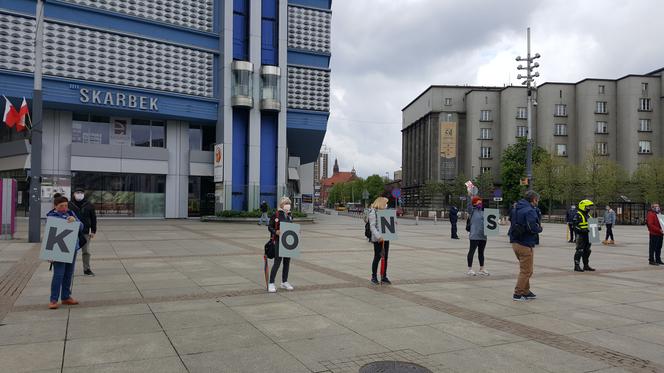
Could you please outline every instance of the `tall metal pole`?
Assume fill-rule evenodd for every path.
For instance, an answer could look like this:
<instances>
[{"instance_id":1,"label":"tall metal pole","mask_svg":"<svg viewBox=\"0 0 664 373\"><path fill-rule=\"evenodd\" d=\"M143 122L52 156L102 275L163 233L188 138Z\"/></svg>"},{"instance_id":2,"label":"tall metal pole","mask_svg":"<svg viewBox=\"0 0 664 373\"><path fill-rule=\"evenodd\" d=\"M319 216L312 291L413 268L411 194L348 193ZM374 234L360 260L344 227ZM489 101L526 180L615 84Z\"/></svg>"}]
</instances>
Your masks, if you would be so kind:
<instances>
[{"instance_id":1,"label":"tall metal pole","mask_svg":"<svg viewBox=\"0 0 664 373\"><path fill-rule=\"evenodd\" d=\"M530 28L527 28L527 124L528 128L527 139L526 171L526 175L528 180L528 190L532 190L533 181L532 174L532 102L533 104L531 84L532 80L532 64L530 40Z\"/></svg>"},{"instance_id":2,"label":"tall metal pole","mask_svg":"<svg viewBox=\"0 0 664 373\"><path fill-rule=\"evenodd\" d=\"M43 110L42 87L42 64L43 42L44 14L44 0L37 0L36 17L35 48L34 75L33 110L33 120L31 134L30 199L29 212L29 242L35 243L40 241L41 215L41 179L42 157L42 128Z\"/></svg>"}]
</instances>

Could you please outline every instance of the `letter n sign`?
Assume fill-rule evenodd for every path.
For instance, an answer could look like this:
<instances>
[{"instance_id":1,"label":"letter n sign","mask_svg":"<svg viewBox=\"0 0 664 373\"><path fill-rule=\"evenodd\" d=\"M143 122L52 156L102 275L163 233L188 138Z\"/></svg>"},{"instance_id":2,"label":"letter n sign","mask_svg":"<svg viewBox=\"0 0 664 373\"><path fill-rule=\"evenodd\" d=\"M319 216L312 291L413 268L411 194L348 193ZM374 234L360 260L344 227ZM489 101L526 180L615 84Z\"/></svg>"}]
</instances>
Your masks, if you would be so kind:
<instances>
[{"instance_id":1,"label":"letter n sign","mask_svg":"<svg viewBox=\"0 0 664 373\"><path fill-rule=\"evenodd\" d=\"M495 236L499 234L499 227L498 223L500 218L500 214L498 209L484 209L483 215L484 217L484 231L487 236Z\"/></svg>"},{"instance_id":2,"label":"letter n sign","mask_svg":"<svg viewBox=\"0 0 664 373\"><path fill-rule=\"evenodd\" d=\"M397 225L396 210L392 209L385 210L377 210L376 213L377 213L378 225L381 235L385 241L393 241L398 239L397 229Z\"/></svg>"},{"instance_id":3,"label":"letter n sign","mask_svg":"<svg viewBox=\"0 0 664 373\"><path fill-rule=\"evenodd\" d=\"M71 263L73 262L78 240L78 234L81 223L77 222L69 223L63 219L52 217L46 219L45 236L42 241L40 255L40 259L66 263Z\"/></svg>"},{"instance_id":4,"label":"letter n sign","mask_svg":"<svg viewBox=\"0 0 664 373\"><path fill-rule=\"evenodd\" d=\"M298 224L280 222L280 233L278 253L279 257L283 257L296 258L300 256L300 225Z\"/></svg>"}]
</instances>

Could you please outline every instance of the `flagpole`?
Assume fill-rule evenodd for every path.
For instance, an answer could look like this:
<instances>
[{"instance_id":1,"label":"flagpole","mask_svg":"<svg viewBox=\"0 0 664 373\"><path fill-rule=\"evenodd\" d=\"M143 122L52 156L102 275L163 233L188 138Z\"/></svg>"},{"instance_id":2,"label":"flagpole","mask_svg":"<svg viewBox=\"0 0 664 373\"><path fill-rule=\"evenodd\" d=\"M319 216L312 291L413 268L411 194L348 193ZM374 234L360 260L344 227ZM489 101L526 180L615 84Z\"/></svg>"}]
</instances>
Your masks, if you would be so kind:
<instances>
[{"instance_id":1,"label":"flagpole","mask_svg":"<svg viewBox=\"0 0 664 373\"><path fill-rule=\"evenodd\" d=\"M43 111L42 84L42 65L43 43L44 13L44 0L38 0L36 10L35 56L34 67L34 81L33 108L35 120L32 124L31 137L31 151L30 182L29 227L29 242L35 243L40 242L41 218L41 190L42 146L42 125Z\"/></svg>"}]
</instances>

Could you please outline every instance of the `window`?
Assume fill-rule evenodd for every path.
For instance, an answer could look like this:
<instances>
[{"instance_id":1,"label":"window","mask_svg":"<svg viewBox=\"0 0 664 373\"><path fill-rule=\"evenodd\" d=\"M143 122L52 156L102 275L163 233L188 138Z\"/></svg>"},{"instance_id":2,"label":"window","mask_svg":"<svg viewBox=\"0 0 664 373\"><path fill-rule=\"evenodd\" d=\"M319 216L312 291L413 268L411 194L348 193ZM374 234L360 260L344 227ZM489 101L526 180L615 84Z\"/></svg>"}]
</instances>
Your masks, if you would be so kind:
<instances>
[{"instance_id":1,"label":"window","mask_svg":"<svg viewBox=\"0 0 664 373\"><path fill-rule=\"evenodd\" d=\"M608 146L606 142L600 142L596 143L596 153L599 155L607 155L608 153Z\"/></svg>"},{"instance_id":2,"label":"window","mask_svg":"<svg viewBox=\"0 0 664 373\"><path fill-rule=\"evenodd\" d=\"M480 139L487 140L489 140L493 138L492 133L492 129L490 128L481 128L480 137Z\"/></svg>"},{"instance_id":3,"label":"window","mask_svg":"<svg viewBox=\"0 0 664 373\"><path fill-rule=\"evenodd\" d=\"M480 174L491 173L491 167L481 167L480 172L482 173Z\"/></svg>"},{"instance_id":4,"label":"window","mask_svg":"<svg viewBox=\"0 0 664 373\"><path fill-rule=\"evenodd\" d=\"M518 107L517 110L517 114L516 118L519 119L527 119L527 108L525 107Z\"/></svg>"},{"instance_id":5,"label":"window","mask_svg":"<svg viewBox=\"0 0 664 373\"><path fill-rule=\"evenodd\" d=\"M215 130L215 126L205 126L190 124L189 129L189 140L190 150L207 151L213 151L216 138Z\"/></svg>"},{"instance_id":6,"label":"window","mask_svg":"<svg viewBox=\"0 0 664 373\"><path fill-rule=\"evenodd\" d=\"M608 134L608 123L605 121L597 121L596 124L596 134Z\"/></svg>"},{"instance_id":7,"label":"window","mask_svg":"<svg viewBox=\"0 0 664 373\"><path fill-rule=\"evenodd\" d=\"M557 156L567 156L567 145L565 144L557 144L556 147L556 152Z\"/></svg>"},{"instance_id":8,"label":"window","mask_svg":"<svg viewBox=\"0 0 664 373\"><path fill-rule=\"evenodd\" d=\"M481 147L481 151L480 158L486 158L484 159L491 158L491 147Z\"/></svg>"},{"instance_id":9,"label":"window","mask_svg":"<svg viewBox=\"0 0 664 373\"><path fill-rule=\"evenodd\" d=\"M647 95L648 91L648 83L644 82L642 82L641 85L642 94L645 95Z\"/></svg>"},{"instance_id":10,"label":"window","mask_svg":"<svg viewBox=\"0 0 664 373\"><path fill-rule=\"evenodd\" d=\"M481 110L480 121L491 121L491 110Z\"/></svg>"},{"instance_id":11,"label":"window","mask_svg":"<svg viewBox=\"0 0 664 373\"><path fill-rule=\"evenodd\" d=\"M453 114L451 113L446 113L445 116L447 121L453 121Z\"/></svg>"},{"instance_id":12,"label":"window","mask_svg":"<svg viewBox=\"0 0 664 373\"><path fill-rule=\"evenodd\" d=\"M261 63L264 65L278 65L278 0L263 0L261 6L262 17L261 32L262 32L261 39Z\"/></svg>"},{"instance_id":13,"label":"window","mask_svg":"<svg viewBox=\"0 0 664 373\"><path fill-rule=\"evenodd\" d=\"M603 85L598 85L598 94L605 94L605 86Z\"/></svg>"},{"instance_id":14,"label":"window","mask_svg":"<svg viewBox=\"0 0 664 373\"><path fill-rule=\"evenodd\" d=\"M554 127L554 136L567 136L567 124L555 124Z\"/></svg>"},{"instance_id":15,"label":"window","mask_svg":"<svg viewBox=\"0 0 664 373\"><path fill-rule=\"evenodd\" d=\"M640 101L639 110L642 111L652 111L651 104L651 100L648 98L641 98Z\"/></svg>"},{"instance_id":16,"label":"window","mask_svg":"<svg viewBox=\"0 0 664 373\"><path fill-rule=\"evenodd\" d=\"M639 124L639 132L650 132L652 131L651 126L651 120L649 119L640 119Z\"/></svg>"},{"instance_id":17,"label":"window","mask_svg":"<svg viewBox=\"0 0 664 373\"><path fill-rule=\"evenodd\" d=\"M73 113L72 130L72 142L75 143L98 144L107 144L111 143L111 135L110 117L91 115L88 113Z\"/></svg>"},{"instance_id":18,"label":"window","mask_svg":"<svg viewBox=\"0 0 664 373\"><path fill-rule=\"evenodd\" d=\"M162 148L166 147L165 122L161 121L154 121L139 119L133 119L131 123L131 145L139 147L158 147Z\"/></svg>"},{"instance_id":19,"label":"window","mask_svg":"<svg viewBox=\"0 0 664 373\"><path fill-rule=\"evenodd\" d=\"M249 61L249 0L233 0L233 59L240 60Z\"/></svg>"},{"instance_id":20,"label":"window","mask_svg":"<svg viewBox=\"0 0 664 373\"><path fill-rule=\"evenodd\" d=\"M20 140L27 139L30 131L17 132L15 128L10 128L7 126L0 119L0 143L5 143Z\"/></svg>"},{"instance_id":21,"label":"window","mask_svg":"<svg viewBox=\"0 0 664 373\"><path fill-rule=\"evenodd\" d=\"M556 104L555 107L555 111L554 116L560 116L564 117L567 116L567 105L563 104Z\"/></svg>"},{"instance_id":22,"label":"window","mask_svg":"<svg viewBox=\"0 0 664 373\"><path fill-rule=\"evenodd\" d=\"M452 99L450 98L445 98L444 101L444 105L447 106L451 106L452 104Z\"/></svg>"},{"instance_id":23,"label":"window","mask_svg":"<svg viewBox=\"0 0 664 373\"><path fill-rule=\"evenodd\" d=\"M527 137L528 133L528 127L526 126L517 126L517 130L516 137Z\"/></svg>"},{"instance_id":24,"label":"window","mask_svg":"<svg viewBox=\"0 0 664 373\"><path fill-rule=\"evenodd\" d=\"M650 154L651 152L651 141L639 141L639 153L644 154Z\"/></svg>"},{"instance_id":25,"label":"window","mask_svg":"<svg viewBox=\"0 0 664 373\"><path fill-rule=\"evenodd\" d=\"M597 101L596 104L596 113L604 114L608 113L607 108L607 102L603 101Z\"/></svg>"}]
</instances>

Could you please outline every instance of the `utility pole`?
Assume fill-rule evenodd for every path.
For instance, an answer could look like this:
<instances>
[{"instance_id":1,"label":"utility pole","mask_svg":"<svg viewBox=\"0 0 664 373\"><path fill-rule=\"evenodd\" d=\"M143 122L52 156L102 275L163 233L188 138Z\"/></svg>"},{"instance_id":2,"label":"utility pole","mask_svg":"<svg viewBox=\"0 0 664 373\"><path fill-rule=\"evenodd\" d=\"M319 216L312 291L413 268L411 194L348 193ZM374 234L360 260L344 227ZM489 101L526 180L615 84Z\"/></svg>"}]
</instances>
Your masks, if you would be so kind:
<instances>
[{"instance_id":1,"label":"utility pole","mask_svg":"<svg viewBox=\"0 0 664 373\"><path fill-rule=\"evenodd\" d=\"M34 69L34 88L32 105L33 107L33 120L31 132L31 155L30 178L29 232L29 242L33 243L40 242L41 214L41 184L42 152L43 106L42 89L42 65L43 43L44 15L44 0L38 0L36 10L35 54Z\"/></svg>"},{"instance_id":2,"label":"utility pole","mask_svg":"<svg viewBox=\"0 0 664 373\"><path fill-rule=\"evenodd\" d=\"M520 65L516 68L519 70L526 70L526 76L519 74L516 79L523 79L525 80L521 83L527 87L527 122L528 126L527 141L526 170L526 176L528 180L528 190L532 190L533 181L532 170L532 153L533 149L532 132L532 116L534 99L533 96L533 91L536 91L536 87L534 83L534 78L539 77L539 73L533 71L540 66L535 60L541 57L539 53L531 56L530 28L527 28L527 57L523 58L518 56L515 61L526 61L527 67Z\"/></svg>"}]
</instances>

